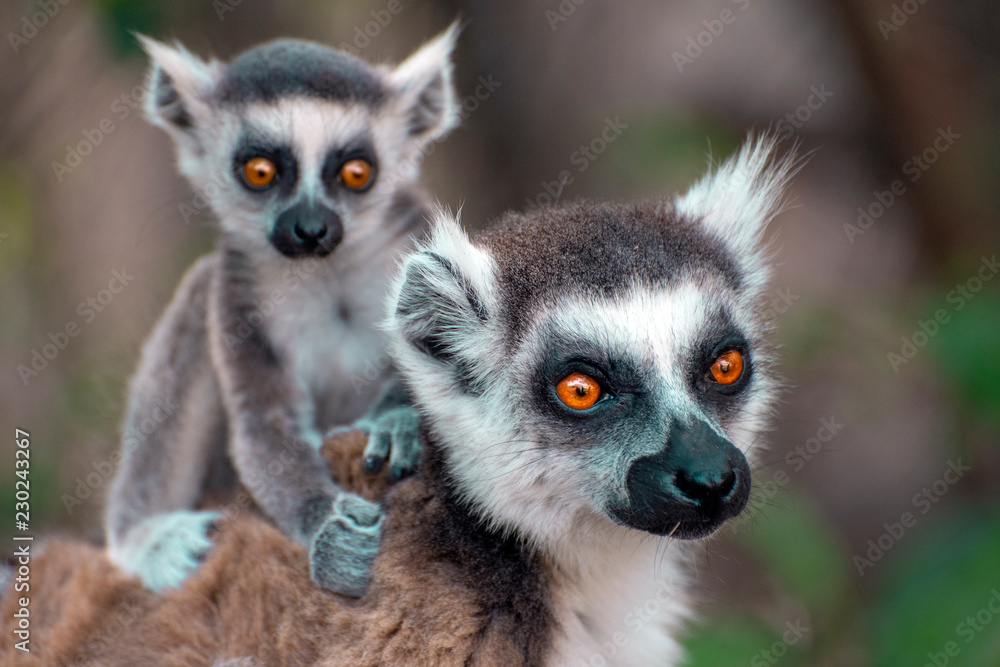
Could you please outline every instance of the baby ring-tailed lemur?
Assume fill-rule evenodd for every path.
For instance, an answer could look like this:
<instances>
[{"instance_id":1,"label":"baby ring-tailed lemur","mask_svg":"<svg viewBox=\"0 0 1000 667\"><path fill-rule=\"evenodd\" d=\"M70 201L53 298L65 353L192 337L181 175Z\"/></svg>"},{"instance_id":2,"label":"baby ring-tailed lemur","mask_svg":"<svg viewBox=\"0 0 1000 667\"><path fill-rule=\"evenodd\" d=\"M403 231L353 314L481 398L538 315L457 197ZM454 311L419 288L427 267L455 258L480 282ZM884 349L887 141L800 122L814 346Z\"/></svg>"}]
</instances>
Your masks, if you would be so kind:
<instances>
[{"instance_id":1,"label":"baby ring-tailed lemur","mask_svg":"<svg viewBox=\"0 0 1000 667\"><path fill-rule=\"evenodd\" d=\"M744 509L751 487L748 458L764 429L776 388L762 300L769 269L761 231L780 206L782 188L794 168L793 157L772 158L773 142L759 139L675 201L626 206L585 202L526 214L510 214L471 241L448 215L440 215L428 240L407 257L390 296L389 330L394 358L429 429L424 476L433 475L443 491L452 533L437 549L475 575L468 582L499 617L507 613L525 665L674 664L680 652L674 637L687 609L676 549L649 535L685 540L707 536ZM482 523L464 520L467 511Z\"/></svg>"},{"instance_id":2,"label":"baby ring-tailed lemur","mask_svg":"<svg viewBox=\"0 0 1000 667\"><path fill-rule=\"evenodd\" d=\"M394 261L426 224L424 196L417 186L419 160L429 142L445 135L459 120L450 59L457 31L454 26L393 69L371 66L345 53L318 44L282 39L250 49L229 63L201 60L184 49L141 38L152 61L146 111L152 122L166 130L176 143L180 171L207 197L222 226L216 251L198 261L188 272L145 348L131 387L124 425L123 463L111 490L105 525L112 559L156 591L179 584L211 546L208 535L219 514L196 509L206 493L239 477L260 507L290 536L311 549L313 576L324 587L354 596L365 590L368 566L378 548L381 514L378 507L335 487L318 452L323 430L356 422L372 434L366 464L374 472L386 459L395 478L414 468L421 456L416 414L388 365L375 328Z\"/></svg>"}]
</instances>

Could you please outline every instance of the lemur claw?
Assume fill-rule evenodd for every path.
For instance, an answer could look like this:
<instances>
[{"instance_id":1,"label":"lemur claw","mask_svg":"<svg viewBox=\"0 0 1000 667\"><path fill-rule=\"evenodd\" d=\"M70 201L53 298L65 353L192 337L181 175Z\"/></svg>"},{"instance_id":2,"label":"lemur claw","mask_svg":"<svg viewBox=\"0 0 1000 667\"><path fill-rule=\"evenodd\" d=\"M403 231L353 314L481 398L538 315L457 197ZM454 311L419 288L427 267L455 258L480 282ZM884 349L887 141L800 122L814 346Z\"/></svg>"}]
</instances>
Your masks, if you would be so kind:
<instances>
[{"instance_id":1,"label":"lemur claw","mask_svg":"<svg viewBox=\"0 0 1000 667\"><path fill-rule=\"evenodd\" d=\"M331 514L322 524L313 538L310 548L310 569L313 580L326 589L350 597L361 597L369 584L371 566L378 552L383 514L381 506L367 501L353 493L341 492L333 501Z\"/></svg>"},{"instance_id":2,"label":"lemur claw","mask_svg":"<svg viewBox=\"0 0 1000 667\"><path fill-rule=\"evenodd\" d=\"M397 481L411 474L420 464L422 452L419 429L419 415L413 407L407 405L390 409L373 418L366 418L358 421L355 426L369 435L369 440L364 452L363 464L365 471L371 474L378 474L388 458L390 468L390 481Z\"/></svg>"},{"instance_id":3,"label":"lemur claw","mask_svg":"<svg viewBox=\"0 0 1000 667\"><path fill-rule=\"evenodd\" d=\"M126 538L115 559L126 572L138 576L146 587L156 592L180 586L205 558L213 545L209 536L215 528L215 524L222 516L219 512L203 511L177 511L149 517L134 527Z\"/></svg>"}]
</instances>

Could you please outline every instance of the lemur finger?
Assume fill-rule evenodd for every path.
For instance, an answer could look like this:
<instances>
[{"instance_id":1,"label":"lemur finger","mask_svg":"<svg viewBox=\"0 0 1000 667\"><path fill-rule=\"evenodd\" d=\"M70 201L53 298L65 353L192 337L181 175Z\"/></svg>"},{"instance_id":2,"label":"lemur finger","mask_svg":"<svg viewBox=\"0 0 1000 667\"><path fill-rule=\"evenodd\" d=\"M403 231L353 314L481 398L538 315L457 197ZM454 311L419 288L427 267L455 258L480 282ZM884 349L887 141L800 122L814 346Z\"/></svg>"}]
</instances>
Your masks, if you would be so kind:
<instances>
[{"instance_id":1,"label":"lemur finger","mask_svg":"<svg viewBox=\"0 0 1000 667\"><path fill-rule=\"evenodd\" d=\"M205 526L205 537L214 543L214 540L222 529L223 525L227 522L227 517L222 513L213 511L209 513L215 515L214 517L207 519L207 522Z\"/></svg>"},{"instance_id":2,"label":"lemur finger","mask_svg":"<svg viewBox=\"0 0 1000 667\"><path fill-rule=\"evenodd\" d=\"M402 410L397 414L396 419L392 426L392 449L390 455L390 481L395 482L411 474L419 466L422 453L422 448L419 433L419 420L415 411L409 410Z\"/></svg>"},{"instance_id":3,"label":"lemur finger","mask_svg":"<svg viewBox=\"0 0 1000 667\"><path fill-rule=\"evenodd\" d=\"M392 443L392 436L390 431L383 426L375 424L372 428L369 434L369 440L364 452L363 466L366 472L373 474L377 474L382 468L386 460L389 456Z\"/></svg>"}]
</instances>

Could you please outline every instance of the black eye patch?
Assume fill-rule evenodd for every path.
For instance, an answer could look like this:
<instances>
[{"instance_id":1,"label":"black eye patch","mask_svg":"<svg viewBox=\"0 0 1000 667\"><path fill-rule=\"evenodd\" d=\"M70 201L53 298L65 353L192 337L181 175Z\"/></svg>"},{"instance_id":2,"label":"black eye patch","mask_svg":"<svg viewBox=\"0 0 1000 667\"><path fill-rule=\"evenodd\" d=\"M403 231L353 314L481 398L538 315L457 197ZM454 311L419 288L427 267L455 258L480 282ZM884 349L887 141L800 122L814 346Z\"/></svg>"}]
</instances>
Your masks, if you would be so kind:
<instances>
[{"instance_id":1,"label":"black eye patch","mask_svg":"<svg viewBox=\"0 0 1000 667\"><path fill-rule=\"evenodd\" d=\"M688 361L686 375L693 392L698 401L709 408L723 420L738 410L745 400L745 390L749 385L754 372L753 354L748 339L735 325L726 312L719 312L703 329L700 335L698 344L694 347ZM730 384L721 384L713 380L710 371L712 365L719 356L731 350L738 351L743 361L742 373L738 379Z\"/></svg>"},{"instance_id":2,"label":"black eye patch","mask_svg":"<svg viewBox=\"0 0 1000 667\"><path fill-rule=\"evenodd\" d=\"M354 193L362 193L368 191L375 183L379 174L378 163L374 149L370 141L364 138L350 142L345 146L332 149L327 153L322 166L321 177L327 192L332 198L347 190ZM354 159L361 159L371 165L372 174L368 182L363 188L357 189L345 188L340 178L340 171L344 164Z\"/></svg>"},{"instance_id":3,"label":"black eye patch","mask_svg":"<svg viewBox=\"0 0 1000 667\"><path fill-rule=\"evenodd\" d=\"M533 393L539 407L550 414L577 420L583 418L591 419L599 417L603 407L608 408L612 403L619 405L643 391L643 375L635 364L585 340L554 334L546 347L549 351L543 358L535 371ZM601 386L602 397L593 410L582 412L569 410L557 395L556 388L561 381L574 373L578 373L593 379Z\"/></svg>"},{"instance_id":4,"label":"black eye patch","mask_svg":"<svg viewBox=\"0 0 1000 667\"><path fill-rule=\"evenodd\" d=\"M239 143L233 155L232 167L234 176L240 184L246 186L241 175L245 164L254 157L264 157L271 161L276 167L275 187L263 192L270 192L277 191L282 198L288 198L295 190L298 179L298 163L290 146L273 144L261 139L245 136Z\"/></svg>"}]
</instances>

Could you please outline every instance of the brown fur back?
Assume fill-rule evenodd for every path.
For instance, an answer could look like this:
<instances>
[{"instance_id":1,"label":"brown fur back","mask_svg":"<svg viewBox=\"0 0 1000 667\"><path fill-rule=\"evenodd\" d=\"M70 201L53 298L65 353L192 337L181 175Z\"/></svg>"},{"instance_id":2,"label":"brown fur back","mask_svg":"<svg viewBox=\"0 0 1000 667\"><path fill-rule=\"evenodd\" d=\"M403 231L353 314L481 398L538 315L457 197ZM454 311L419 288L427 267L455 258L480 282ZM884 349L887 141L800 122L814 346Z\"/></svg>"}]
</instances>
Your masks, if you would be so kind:
<instances>
[{"instance_id":1,"label":"brown fur back","mask_svg":"<svg viewBox=\"0 0 1000 667\"><path fill-rule=\"evenodd\" d=\"M535 661L512 638L509 619L497 623L457 563L439 558L425 532L443 513L442 500L420 476L393 486L381 545L368 592L358 601L322 590L310 579L307 553L258 516L243 516L222 527L209 558L181 588L156 596L116 569L98 548L78 543L54 540L32 563L32 653L15 664L65 665L217 665L233 659L233 667L322 664L358 667L384 665L517 665ZM339 483L374 500L386 492L385 477L372 478L361 472L360 462L365 436L353 431L327 443L324 452ZM0 603L0 659L5 663L14 654L12 616L17 601L10 591Z\"/></svg>"}]
</instances>

